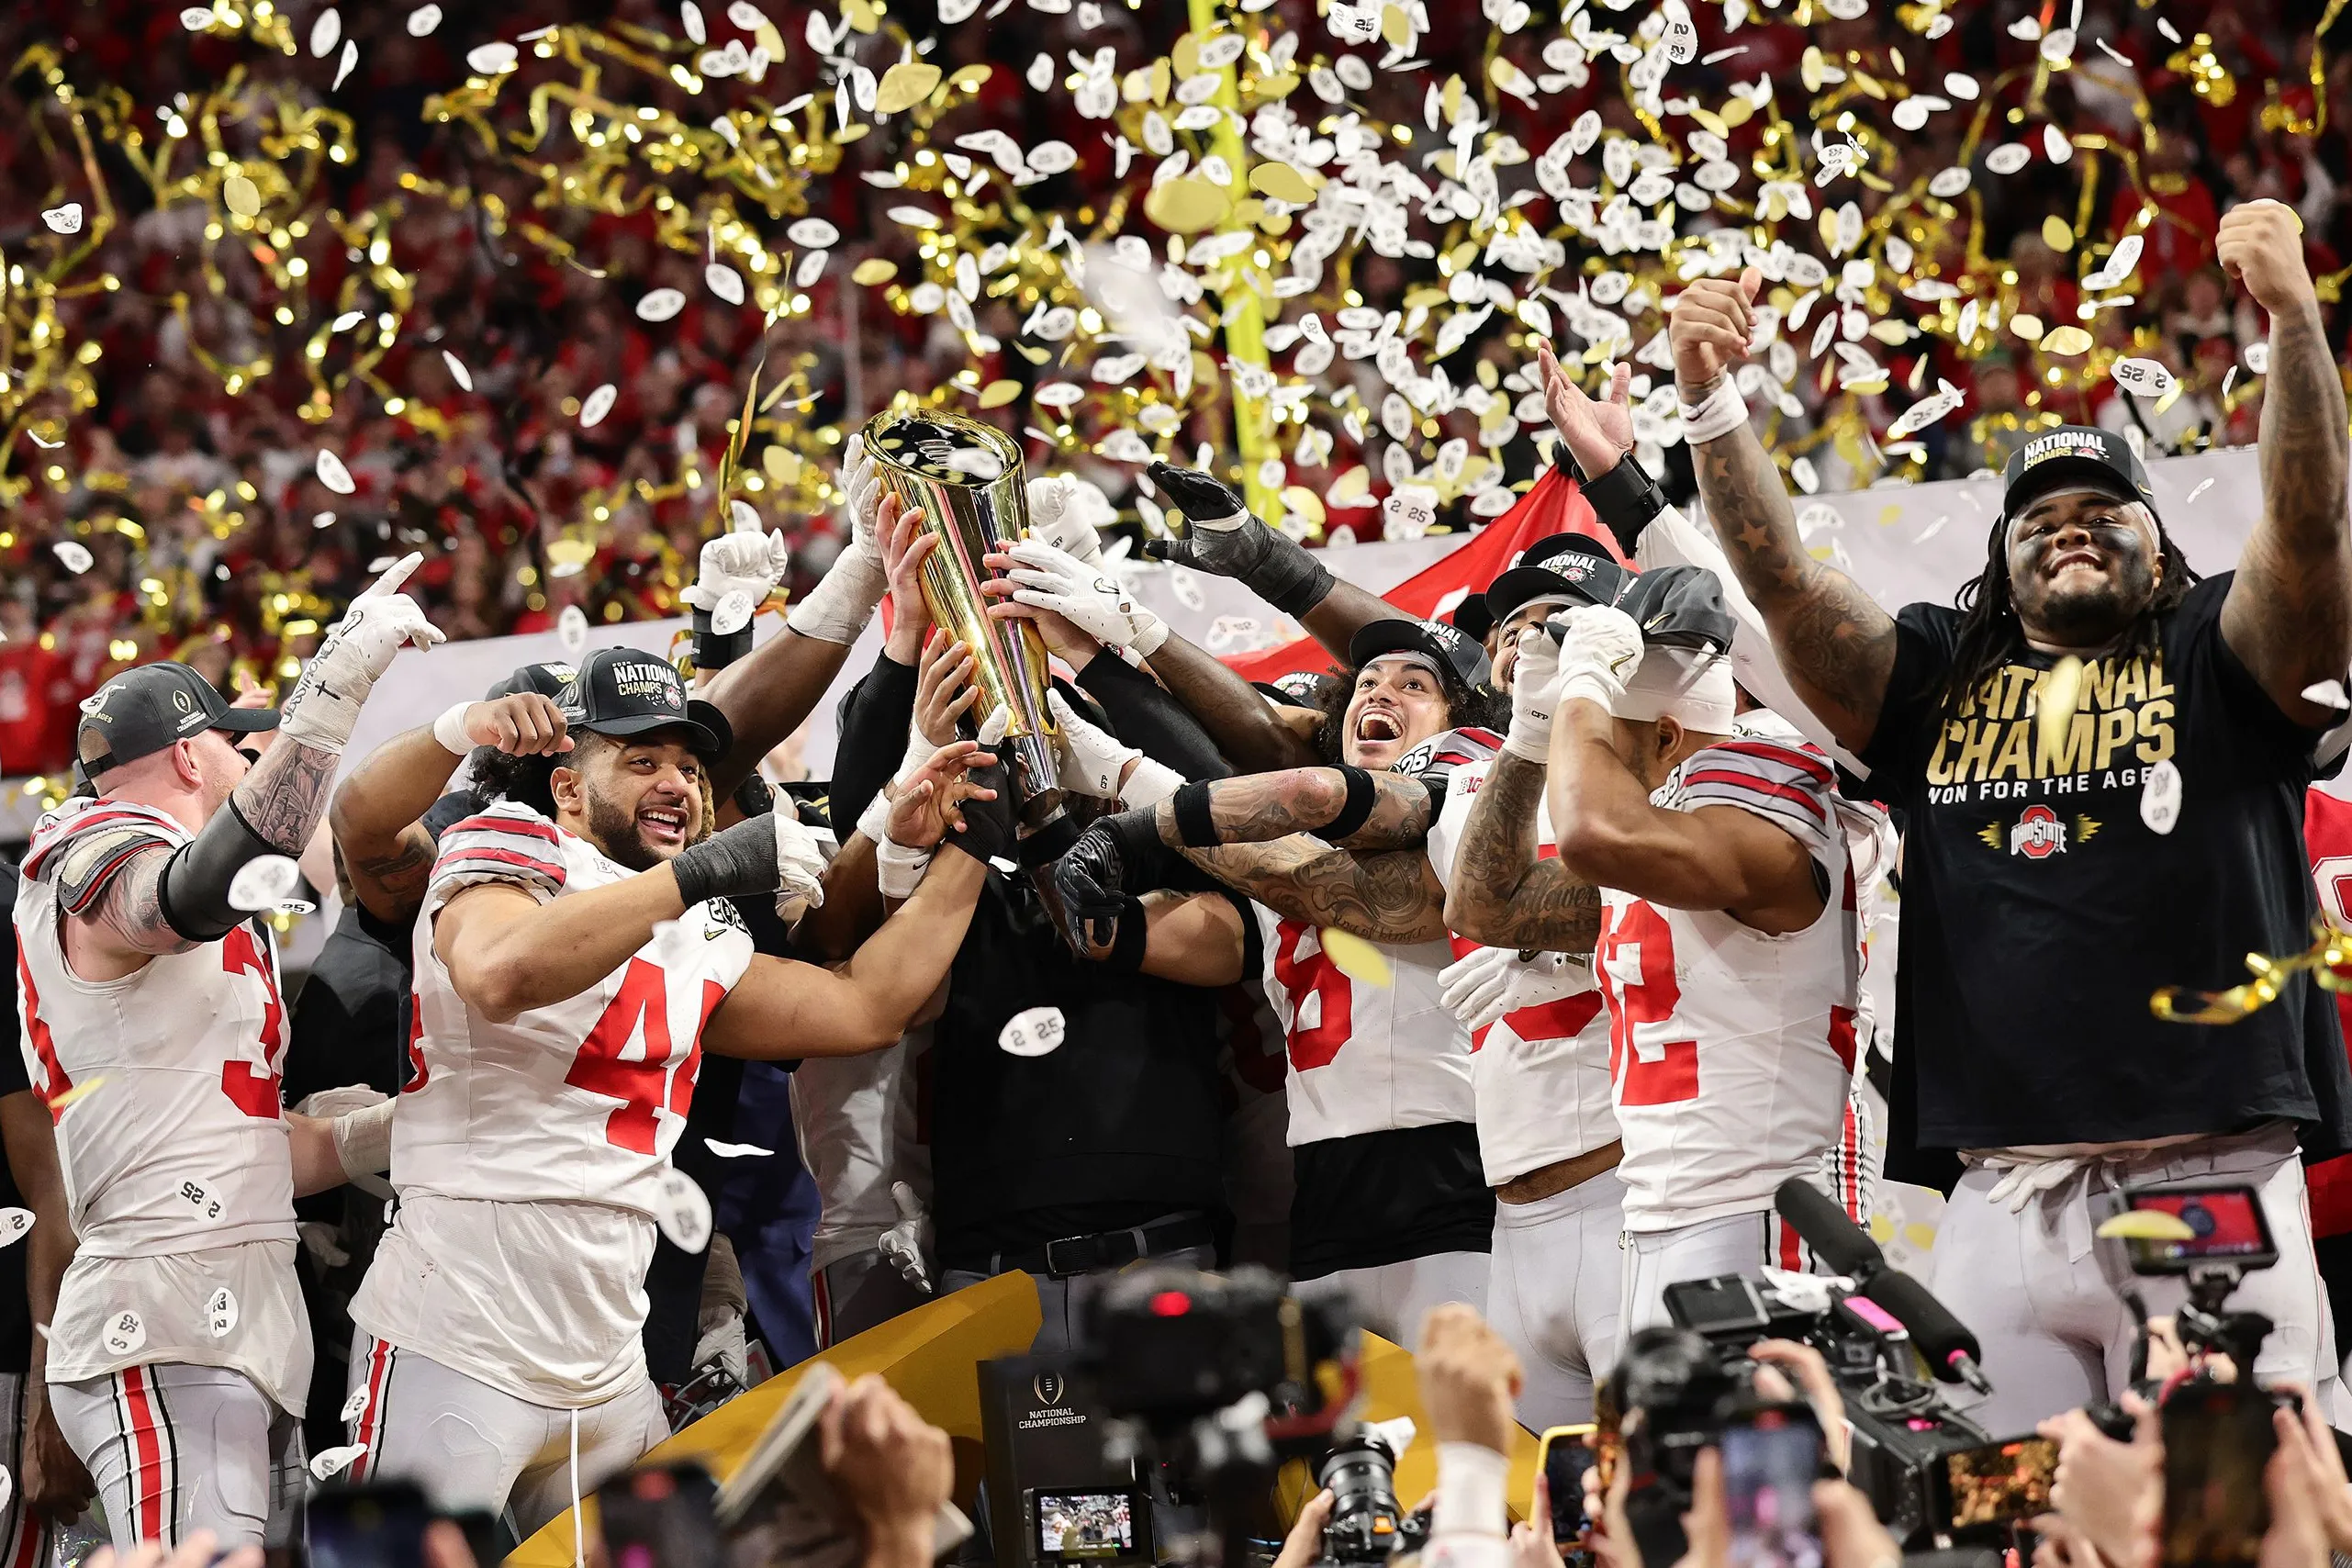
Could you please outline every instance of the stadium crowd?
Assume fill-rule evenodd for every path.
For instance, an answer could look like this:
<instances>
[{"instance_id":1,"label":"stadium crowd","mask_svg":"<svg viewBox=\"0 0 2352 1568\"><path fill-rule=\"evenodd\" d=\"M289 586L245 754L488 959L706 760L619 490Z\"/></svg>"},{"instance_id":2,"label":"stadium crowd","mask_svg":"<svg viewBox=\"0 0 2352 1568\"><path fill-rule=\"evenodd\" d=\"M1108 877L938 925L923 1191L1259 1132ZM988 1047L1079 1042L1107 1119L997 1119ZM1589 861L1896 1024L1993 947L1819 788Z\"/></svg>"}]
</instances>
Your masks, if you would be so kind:
<instances>
[{"instance_id":1,"label":"stadium crowd","mask_svg":"<svg viewBox=\"0 0 2352 1568\"><path fill-rule=\"evenodd\" d=\"M450 182L529 211L534 183L518 168L477 157L460 129L423 119L424 83L451 81L486 19L459 17L416 39L398 7L344 18L361 50L353 80L330 101L355 120L356 158L323 176L343 210L400 201L390 252L416 296L379 375L389 396L353 383L320 423L303 419L302 342L338 305L352 263L338 245L312 242L302 312L276 323L277 296L252 255L201 239L205 205L187 198L161 213L106 143L98 154L124 218L84 269L121 282L60 301L65 337L98 348L94 409L37 404L65 438L54 451L19 438L9 473L23 485L0 532L0 768L54 774L69 759L71 712L112 670L157 655L185 658L230 689L229 666L281 684L380 555L424 548L416 589L453 637L544 629L573 603L599 623L671 614L690 572L757 313L712 308L695 256L659 246L651 215L538 214L612 277L682 289L686 311L657 326L636 319L609 284L516 240L487 243L469 210L401 192L404 176ZM1961 412L1926 431L1916 478L1997 466L2039 418L2139 426L2153 448L2250 441L2260 398L2223 390L2257 327L2212 266L2217 215L2234 202L2273 196L2302 214L2315 276L2352 257L2345 102L2352 64L2331 61L2322 105L2308 82L2317 2L2255 7L2183 4L2162 18L2183 39L2207 39L2228 88L2199 76L2148 8L2099 0L2082 9L2079 58L2024 112L2030 75L1997 95L2027 138L2046 119L2132 150L2163 215L2147 227L2144 292L2092 321L2103 348L2156 357L2184 378L2184 395L2159 412L2022 341L1971 357L1938 343L1931 371L1968 394ZM913 256L857 175L892 156L886 138L867 138L807 196L844 236L837 259L769 338L771 359L806 370L809 428L849 429L899 388L925 394L967 366L968 349L944 319L900 314L848 280L854 258ZM2041 162L2018 179L1980 182L1983 223L1940 227L1941 273L1982 284L2050 323L2076 319L2082 266L2044 241L2044 218L2094 214L2082 238L2124 233L2141 200L2112 157L2100 161L2087 198L2072 168ZM265 79L309 62L248 61L233 39L188 34L172 9L117 0L52 1L0 15L0 61L52 41L76 84L115 83L143 106L216 80L233 59ZM1767 12L1728 39L1746 50L1697 78L1793 74L1809 42L1887 65L1888 49L1910 50L1909 68L1993 79L2034 53L2007 29L2029 6L1973 6L1932 46L1903 32L1890 6L1800 30ZM950 31L950 64L995 58L992 83L943 129L1002 126L1025 144L1055 135L1081 150L1078 180L1102 184L1108 154L1063 95L1027 94L1007 62L1103 41L1025 6L988 33ZM0 118L0 231L11 250L42 236L39 209L83 186L62 125L34 72L17 73ZM1853 416L1881 435L1910 398L1910 359L1897 353L1893 391L1864 398L1803 383L1806 416L1782 428L1790 448ZM1525 110L1530 146L1589 107L1638 132L1607 71ZM769 509L796 550L790 584L805 589L842 544L824 507ZM1965 119L1945 115L1925 135L1897 135L1893 188L1956 161ZM768 8L794 49L772 72L771 95L823 90L796 3ZM644 0L604 7L557 0L533 12L534 23L594 18L676 32L670 8ZM1363 97L1369 114L1406 124L1417 118L1419 75L1384 73ZM1103 28L1163 50L1178 28L1173 9L1109 9ZM1399 298L1423 265L1369 257L1359 284L1375 306ZM1432 38L1433 66L1478 74L1483 28ZM576 572L549 560L546 545L593 512L594 557ZM320 444L336 449L358 483L352 496L330 494L311 472ZM1818 459L1831 488L1877 477L1858 450ZM1131 509L1133 472L1080 454L1077 466ZM650 75L630 86L640 101L689 112L683 89ZM586 393L610 380L619 401L594 429L577 419ZM263 356L278 368L231 395L218 369ZM1005 352L985 372L1033 384L1042 373ZM61 540L86 545L94 561L77 573L51 552ZM2273 111L2325 123L2314 136L2272 129ZM1010 342L1018 325L995 304L980 325ZM209 248L228 286L210 293L197 254ZM1314 29L1303 0L1278 0L1301 32ZM1350 515L1358 538L1377 536L1378 511ZM444 348L470 367L470 392L443 365ZM1524 442L1509 454L1520 474L1535 461Z\"/></svg>"}]
</instances>

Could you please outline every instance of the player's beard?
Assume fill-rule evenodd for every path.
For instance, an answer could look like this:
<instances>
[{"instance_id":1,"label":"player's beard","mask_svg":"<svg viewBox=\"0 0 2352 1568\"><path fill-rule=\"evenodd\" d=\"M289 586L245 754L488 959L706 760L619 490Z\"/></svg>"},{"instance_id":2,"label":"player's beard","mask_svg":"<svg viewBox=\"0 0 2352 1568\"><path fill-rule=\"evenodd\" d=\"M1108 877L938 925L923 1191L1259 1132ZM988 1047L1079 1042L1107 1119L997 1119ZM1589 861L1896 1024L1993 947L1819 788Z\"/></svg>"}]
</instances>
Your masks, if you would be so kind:
<instances>
[{"instance_id":1,"label":"player's beard","mask_svg":"<svg viewBox=\"0 0 2352 1568\"><path fill-rule=\"evenodd\" d=\"M624 806L591 786L584 790L587 821L591 834L608 858L633 871L646 871L665 863L666 857L645 840L636 822L633 806Z\"/></svg>"}]
</instances>

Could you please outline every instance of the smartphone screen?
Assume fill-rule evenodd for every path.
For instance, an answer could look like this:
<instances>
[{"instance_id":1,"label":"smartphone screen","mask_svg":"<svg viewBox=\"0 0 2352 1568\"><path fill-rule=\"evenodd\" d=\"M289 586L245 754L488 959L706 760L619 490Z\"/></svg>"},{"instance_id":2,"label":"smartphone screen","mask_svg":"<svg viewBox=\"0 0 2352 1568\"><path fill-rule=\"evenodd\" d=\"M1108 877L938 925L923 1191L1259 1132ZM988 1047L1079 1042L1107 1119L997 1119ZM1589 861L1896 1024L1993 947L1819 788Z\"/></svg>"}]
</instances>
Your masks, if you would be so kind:
<instances>
[{"instance_id":1,"label":"smartphone screen","mask_svg":"<svg viewBox=\"0 0 2352 1568\"><path fill-rule=\"evenodd\" d=\"M1946 1454L1943 1462L1949 1499L1949 1530L1955 1532L2001 1525L2051 1512L2050 1490L2057 1461L2057 1445L2052 1440L2034 1436L1985 1444Z\"/></svg>"},{"instance_id":2,"label":"smartphone screen","mask_svg":"<svg viewBox=\"0 0 2352 1568\"><path fill-rule=\"evenodd\" d=\"M1726 1428L1719 1447L1730 1532L1729 1568L1820 1568L1824 1559L1812 1499L1812 1486L1820 1473L1822 1449L1821 1433L1813 1423L1766 1412L1753 1424Z\"/></svg>"},{"instance_id":3,"label":"smartphone screen","mask_svg":"<svg viewBox=\"0 0 2352 1568\"><path fill-rule=\"evenodd\" d=\"M602 1534L612 1568L704 1568L723 1559L714 1516L715 1483L699 1464L683 1463L631 1471L605 1484L597 1493Z\"/></svg>"},{"instance_id":4,"label":"smartphone screen","mask_svg":"<svg viewBox=\"0 0 2352 1568\"><path fill-rule=\"evenodd\" d=\"M1586 1511L1584 1476L1598 1463L1599 1452L1585 1439L1596 1429L1589 1425L1549 1428L1542 1436L1542 1472L1547 1481L1553 1540L1564 1554L1579 1547L1589 1522Z\"/></svg>"},{"instance_id":5,"label":"smartphone screen","mask_svg":"<svg viewBox=\"0 0 2352 1568\"><path fill-rule=\"evenodd\" d=\"M2180 1219L2192 1234L2190 1238L2178 1240L2134 1238L2130 1244L2135 1269L2141 1271L2181 1271L2197 1263L2215 1260L2234 1262L2250 1269L2275 1263L2279 1257L2256 1190L2248 1185L2203 1189L2128 1193L2125 1199L2133 1210L2162 1212Z\"/></svg>"},{"instance_id":6,"label":"smartphone screen","mask_svg":"<svg viewBox=\"0 0 2352 1568\"><path fill-rule=\"evenodd\" d=\"M1138 1536L1133 1494L1123 1491L1040 1491L1034 1494L1036 1554L1040 1561L1079 1562L1126 1558L1137 1555Z\"/></svg>"},{"instance_id":7,"label":"smartphone screen","mask_svg":"<svg viewBox=\"0 0 2352 1568\"><path fill-rule=\"evenodd\" d=\"M394 1483L320 1488L308 1499L305 1512L309 1560L314 1568L412 1568L422 1560L423 1533L432 1516L421 1491L410 1484Z\"/></svg>"},{"instance_id":8,"label":"smartphone screen","mask_svg":"<svg viewBox=\"0 0 2352 1568\"><path fill-rule=\"evenodd\" d=\"M2161 1406L2165 1485L2163 1562L2173 1567L2256 1562L2270 1521L2263 1474L2276 1445L2272 1398L2255 1387L2197 1381L2176 1389Z\"/></svg>"}]
</instances>

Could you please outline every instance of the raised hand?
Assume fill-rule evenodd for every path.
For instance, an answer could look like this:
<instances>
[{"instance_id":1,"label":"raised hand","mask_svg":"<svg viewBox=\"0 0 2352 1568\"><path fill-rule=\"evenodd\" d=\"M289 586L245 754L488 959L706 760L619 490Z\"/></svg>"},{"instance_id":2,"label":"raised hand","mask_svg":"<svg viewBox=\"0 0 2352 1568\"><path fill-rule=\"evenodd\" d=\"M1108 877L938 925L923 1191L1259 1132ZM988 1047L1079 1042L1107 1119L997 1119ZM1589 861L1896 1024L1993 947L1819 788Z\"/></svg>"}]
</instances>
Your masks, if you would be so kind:
<instances>
[{"instance_id":1,"label":"raised hand","mask_svg":"<svg viewBox=\"0 0 2352 1568\"><path fill-rule=\"evenodd\" d=\"M1735 280L1718 278L1695 280L1674 301L1668 331L1677 383L1687 400L1710 389L1730 366L1746 360L1754 328L1753 307L1764 283L1760 270L1751 266Z\"/></svg>"},{"instance_id":2,"label":"raised hand","mask_svg":"<svg viewBox=\"0 0 2352 1568\"><path fill-rule=\"evenodd\" d=\"M904 508L895 494L882 498L879 511L879 548L886 573L892 607L891 629L885 651L901 665L915 661L932 622L928 603L920 588L922 566L938 549L939 538L924 528L924 513L920 508Z\"/></svg>"},{"instance_id":3,"label":"raised hand","mask_svg":"<svg viewBox=\"0 0 2352 1568\"><path fill-rule=\"evenodd\" d=\"M1630 399L1630 366L1618 363L1612 371L1607 400L1595 402L1565 373L1547 342L1539 342L1538 353L1547 412L1568 454L1587 478L1598 478L1612 470L1635 443Z\"/></svg>"},{"instance_id":4,"label":"raised hand","mask_svg":"<svg viewBox=\"0 0 2352 1568\"><path fill-rule=\"evenodd\" d=\"M915 730L935 747L945 746L957 738L957 724L974 708L983 692L976 678L976 659L969 646L941 634L934 637L923 653L919 671L914 715Z\"/></svg>"},{"instance_id":5,"label":"raised hand","mask_svg":"<svg viewBox=\"0 0 2352 1568\"><path fill-rule=\"evenodd\" d=\"M707 613L716 613L729 593L744 593L755 612L772 592L789 566L790 550L783 532L764 535L756 532L732 532L706 541L700 550L698 580L679 596L682 601Z\"/></svg>"},{"instance_id":6,"label":"raised hand","mask_svg":"<svg viewBox=\"0 0 2352 1568\"><path fill-rule=\"evenodd\" d=\"M2215 236L2216 255L2226 275L2242 283L2257 304L2274 315L2316 305L2316 294L2304 257L2302 220L2293 209L2274 199L2263 198L2239 204L2222 217Z\"/></svg>"},{"instance_id":7,"label":"raised hand","mask_svg":"<svg viewBox=\"0 0 2352 1568\"><path fill-rule=\"evenodd\" d=\"M1579 698L1596 701L1606 710L1624 691L1626 681L1637 668L1644 653L1639 627L1627 613L1612 607L1585 606L1551 616L1545 630L1559 644L1558 701Z\"/></svg>"},{"instance_id":8,"label":"raised hand","mask_svg":"<svg viewBox=\"0 0 2352 1568\"><path fill-rule=\"evenodd\" d=\"M1116 938L1119 921L1130 894L1159 884L1158 871L1167 859L1149 810L1137 810L1098 819L1054 865L1054 881L1070 925L1093 946L1107 949Z\"/></svg>"},{"instance_id":9,"label":"raised hand","mask_svg":"<svg viewBox=\"0 0 2352 1568\"><path fill-rule=\"evenodd\" d=\"M961 808L967 801L994 801L998 792L973 780L972 770L991 767L998 758L975 741L958 740L938 748L918 769L894 787L885 832L891 842L906 849L928 849L939 845L950 831L960 832L965 828Z\"/></svg>"},{"instance_id":10,"label":"raised hand","mask_svg":"<svg viewBox=\"0 0 2352 1568\"><path fill-rule=\"evenodd\" d=\"M281 734L298 744L338 756L349 739L367 693L402 647L428 648L445 639L401 588L423 558L413 551L353 599L343 617L330 629L282 707Z\"/></svg>"}]
</instances>

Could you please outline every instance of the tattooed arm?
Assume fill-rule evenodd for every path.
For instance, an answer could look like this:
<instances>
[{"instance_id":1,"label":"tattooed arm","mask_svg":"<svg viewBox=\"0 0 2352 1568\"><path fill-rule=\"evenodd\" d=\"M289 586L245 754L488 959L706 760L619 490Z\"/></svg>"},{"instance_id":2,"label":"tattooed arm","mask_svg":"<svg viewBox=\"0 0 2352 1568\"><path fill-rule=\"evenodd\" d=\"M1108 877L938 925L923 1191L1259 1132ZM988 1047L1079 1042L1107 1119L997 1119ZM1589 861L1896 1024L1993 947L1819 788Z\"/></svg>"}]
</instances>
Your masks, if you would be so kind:
<instances>
[{"instance_id":1,"label":"tattooed arm","mask_svg":"<svg viewBox=\"0 0 2352 1568\"><path fill-rule=\"evenodd\" d=\"M1182 848L1178 852L1220 880L1290 918L1339 929L1377 943L1403 944L1439 940L1448 935L1443 912L1445 893L1421 849L1364 854L1331 847L1302 834L1260 844L1238 844L1210 849Z\"/></svg>"},{"instance_id":2,"label":"tattooed arm","mask_svg":"<svg viewBox=\"0 0 2352 1568\"><path fill-rule=\"evenodd\" d=\"M1347 809L1349 778L1339 767L1316 767L1220 779L1204 785L1217 843L1224 846L1262 844L1297 834L1322 833ZM1333 842L1348 850L1369 852L1417 848L1425 843L1439 801L1418 779L1392 773L1371 773L1373 801L1368 817L1351 833ZM1183 848L1172 795L1156 807L1154 820L1161 843L1171 848Z\"/></svg>"},{"instance_id":3,"label":"tattooed arm","mask_svg":"<svg viewBox=\"0 0 2352 1568\"><path fill-rule=\"evenodd\" d=\"M1803 702L1852 753L1864 750L1876 730L1895 662L1896 622L1847 576L1814 559L1803 546L1782 478L1753 430L1744 421L1719 437L1695 444L1694 462L1706 510L1740 583L1763 614L1781 666ZM1753 328L1751 303L1762 275L1752 267L1740 280L1714 279L1697 281L1678 297L1669 331L1683 401L1696 406L1716 388L1734 359L1744 358Z\"/></svg>"},{"instance_id":4,"label":"tattooed arm","mask_svg":"<svg viewBox=\"0 0 2352 1568\"><path fill-rule=\"evenodd\" d=\"M2264 514L2246 545L2223 607L2221 624L2224 640L2288 716L2306 724L2332 723L2341 715L2300 695L2314 682L2343 678L2352 660L2352 543L2346 535L2347 446L2346 398L2302 253L2299 219L2277 202L2256 200L2225 214L2216 241L2219 259L2269 314L2271 361L2263 400L2258 444Z\"/></svg>"},{"instance_id":5,"label":"tattooed arm","mask_svg":"<svg viewBox=\"0 0 2352 1568\"><path fill-rule=\"evenodd\" d=\"M1546 790L1546 767L1506 751L1498 755L1471 809L1444 907L1445 923L1459 935L1491 946L1585 954L1592 951L1598 936L1601 905L1598 889L1556 858L1538 858L1537 810Z\"/></svg>"},{"instance_id":6,"label":"tattooed arm","mask_svg":"<svg viewBox=\"0 0 2352 1568\"><path fill-rule=\"evenodd\" d=\"M1153 673L1195 718L1238 772L1249 773L1312 766L1316 758L1310 730L1304 734L1284 722L1278 711L1227 665L1172 633L1148 661Z\"/></svg>"}]
</instances>

